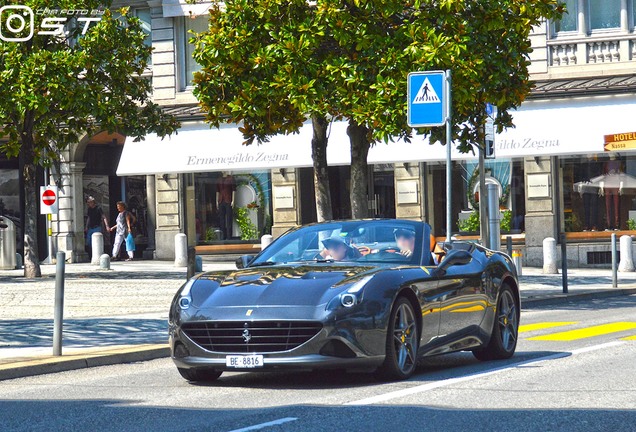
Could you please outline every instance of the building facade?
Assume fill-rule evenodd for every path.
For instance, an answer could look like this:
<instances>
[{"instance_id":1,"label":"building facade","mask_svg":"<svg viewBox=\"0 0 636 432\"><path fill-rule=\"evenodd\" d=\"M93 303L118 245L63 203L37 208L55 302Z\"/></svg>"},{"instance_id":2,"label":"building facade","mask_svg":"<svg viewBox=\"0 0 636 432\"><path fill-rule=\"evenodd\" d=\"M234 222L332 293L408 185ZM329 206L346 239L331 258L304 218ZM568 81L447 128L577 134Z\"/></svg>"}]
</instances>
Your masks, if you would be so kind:
<instances>
[{"instance_id":1,"label":"building facade","mask_svg":"<svg viewBox=\"0 0 636 432\"><path fill-rule=\"evenodd\" d=\"M310 143L312 126L306 124L297 135L276 137L268 144L244 146L241 134L233 124L212 130L205 122L192 93L192 76L199 66L193 61L189 33L207 28L206 4L191 5L178 0L125 1L144 22L154 51L147 75L153 81L153 99L183 122L179 133L163 140L150 134L139 144L118 135L101 134L85 138L66 153L62 173L64 187L60 194L60 212L53 222L55 245L77 261L87 259L83 236L86 195L95 195L112 220L116 200L126 200L142 224L138 240L146 257L174 259L174 235L186 232L189 243L205 253L258 251L259 236L271 232L275 237L291 227L316 220ZM636 42L634 0L567 0L568 14L559 22L547 22L533 30L530 71L537 86L529 98L513 115L515 127L495 137L496 158L486 162L487 181L499 186L503 232L513 236L516 248L523 250L525 265L542 265L542 240L566 233L571 266L607 265L610 251L610 232L627 233L636 226L636 134L630 115L636 107ZM376 144L369 152L368 217L394 217L428 221L439 238L446 236L445 149L440 145L431 145L423 138L409 143ZM476 239L474 211L477 204L477 159L472 155L453 153L453 235ZM328 151L334 218L350 218L349 141L343 123L332 123ZM228 190L233 205L229 227L224 221L227 210L219 203Z\"/></svg>"}]
</instances>

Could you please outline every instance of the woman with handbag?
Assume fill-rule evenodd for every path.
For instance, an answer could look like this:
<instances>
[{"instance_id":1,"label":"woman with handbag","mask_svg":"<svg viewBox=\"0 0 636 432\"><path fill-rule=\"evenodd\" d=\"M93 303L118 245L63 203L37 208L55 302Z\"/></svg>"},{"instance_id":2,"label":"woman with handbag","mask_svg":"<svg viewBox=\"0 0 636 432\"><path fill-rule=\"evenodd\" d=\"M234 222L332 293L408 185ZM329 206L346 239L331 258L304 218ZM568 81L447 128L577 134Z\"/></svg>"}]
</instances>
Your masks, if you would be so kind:
<instances>
[{"instance_id":1,"label":"woman with handbag","mask_svg":"<svg viewBox=\"0 0 636 432\"><path fill-rule=\"evenodd\" d=\"M127 261L132 261L133 259L135 247L134 240L132 234L132 226L134 223L132 214L126 210L126 204L119 200L116 205L119 212L116 219L116 224L110 228L110 232L115 231L115 238L112 253L112 257L113 261L117 260L122 243L126 240L126 249L128 256Z\"/></svg>"}]
</instances>

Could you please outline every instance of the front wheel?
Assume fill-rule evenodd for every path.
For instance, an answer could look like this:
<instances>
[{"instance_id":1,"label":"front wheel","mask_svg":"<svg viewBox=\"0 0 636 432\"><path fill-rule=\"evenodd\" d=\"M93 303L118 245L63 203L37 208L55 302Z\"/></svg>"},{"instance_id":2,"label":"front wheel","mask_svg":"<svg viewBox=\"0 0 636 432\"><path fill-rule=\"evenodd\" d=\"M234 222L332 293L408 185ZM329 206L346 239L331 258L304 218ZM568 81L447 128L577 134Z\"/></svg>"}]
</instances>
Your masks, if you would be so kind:
<instances>
[{"instance_id":1,"label":"front wheel","mask_svg":"<svg viewBox=\"0 0 636 432\"><path fill-rule=\"evenodd\" d=\"M223 372L211 369L197 369L193 368L189 369L183 368L178 368L178 371L183 378L191 382L209 382L214 381L220 377Z\"/></svg>"},{"instance_id":2,"label":"front wheel","mask_svg":"<svg viewBox=\"0 0 636 432\"><path fill-rule=\"evenodd\" d=\"M405 379L412 375L416 367L419 338L417 324L413 307L409 300L401 296L393 306L387 331L386 350L386 354L384 362L377 372L378 378L386 380L398 380Z\"/></svg>"},{"instance_id":3,"label":"front wheel","mask_svg":"<svg viewBox=\"0 0 636 432\"><path fill-rule=\"evenodd\" d=\"M518 336L519 318L519 308L512 290L509 286L504 284L501 289L496 311L497 317L494 324L489 344L485 347L472 352L477 359L483 361L512 358L516 348Z\"/></svg>"}]
</instances>

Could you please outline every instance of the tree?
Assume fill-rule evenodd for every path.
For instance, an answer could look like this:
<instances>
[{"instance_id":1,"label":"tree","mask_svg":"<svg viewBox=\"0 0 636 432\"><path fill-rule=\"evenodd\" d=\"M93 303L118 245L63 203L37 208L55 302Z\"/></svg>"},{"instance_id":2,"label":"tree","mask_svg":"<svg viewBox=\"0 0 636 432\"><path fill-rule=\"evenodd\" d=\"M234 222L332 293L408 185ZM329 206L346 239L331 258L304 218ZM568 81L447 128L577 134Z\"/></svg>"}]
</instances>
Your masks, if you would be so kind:
<instances>
[{"instance_id":1,"label":"tree","mask_svg":"<svg viewBox=\"0 0 636 432\"><path fill-rule=\"evenodd\" d=\"M140 141L150 130L164 137L177 129L178 123L173 117L164 115L159 107L151 102L151 84L143 75L152 49L144 44L144 33L137 18L131 15L127 8L120 10L121 16L116 17L106 8L111 4L96 0L74 0L60 1L30 0L19 2L33 11L57 9L95 11L103 11L97 15L79 15L66 19L67 15L52 15L63 20L43 22L46 14L38 13L32 14L35 34L25 41L4 41L0 46L0 126L7 141L1 144L0 150L10 157L19 157L25 190L24 227L25 276L31 278L40 276L37 241L37 214L36 166L48 166L60 160L60 153L79 140L80 136L100 131L119 132ZM41 30L46 29L51 23L66 25L61 34L37 34ZM28 38L28 24L25 29L10 36ZM20 28L15 21L12 28Z\"/></svg>"},{"instance_id":2,"label":"tree","mask_svg":"<svg viewBox=\"0 0 636 432\"><path fill-rule=\"evenodd\" d=\"M204 67L197 82L199 96L213 124L223 121L243 121L243 134L261 139L263 135L294 132L304 114L347 121L351 148L351 205L353 218L367 217L367 155L372 144L400 139L410 140L413 132L406 122L406 79L409 72L419 70L451 69L453 78L452 137L462 152L474 151L474 146L483 141L484 106L487 101L499 106L496 123L499 130L513 125L508 110L519 106L531 89L528 71L531 29L546 19L557 19L564 10L556 0L407 0L317 0L310 5L303 0L236 0L224 2L224 10L217 6L211 15L210 30L198 39L196 59ZM429 135L431 144L445 141L444 128L420 129L417 133ZM275 69L275 74L262 72L264 65ZM291 105L294 115L282 115ZM291 10L295 12L281 15L281 10Z\"/></svg>"},{"instance_id":3,"label":"tree","mask_svg":"<svg viewBox=\"0 0 636 432\"><path fill-rule=\"evenodd\" d=\"M307 119L311 119L313 129L312 152L317 213L319 221L332 219L333 215L330 196L326 154L329 111L317 104L327 90L322 84L325 75L324 58L329 52L322 44L321 29L310 13L311 8L305 0L273 1L259 1L240 0L213 4L210 12L208 32L194 36L195 46L194 57L203 69L194 76L195 92L210 124L217 127L222 123L242 123L240 129L248 146L254 142L267 143L272 135L296 133Z\"/></svg>"}]
</instances>

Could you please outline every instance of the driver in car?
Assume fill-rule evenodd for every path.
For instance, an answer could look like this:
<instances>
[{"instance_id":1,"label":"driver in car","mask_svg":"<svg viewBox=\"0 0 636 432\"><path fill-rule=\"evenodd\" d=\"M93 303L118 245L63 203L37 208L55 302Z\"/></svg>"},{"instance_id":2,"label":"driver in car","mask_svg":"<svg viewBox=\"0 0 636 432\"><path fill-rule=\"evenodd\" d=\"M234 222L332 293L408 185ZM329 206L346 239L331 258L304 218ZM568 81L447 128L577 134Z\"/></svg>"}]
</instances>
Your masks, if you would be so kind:
<instances>
[{"instance_id":1,"label":"driver in car","mask_svg":"<svg viewBox=\"0 0 636 432\"><path fill-rule=\"evenodd\" d=\"M395 228L394 233L397 246L400 250L400 254L406 257L411 257L415 249L415 231L409 228ZM431 254L435 265L438 265L445 253L441 246L437 244L435 238L431 233L430 238L430 244Z\"/></svg>"},{"instance_id":2,"label":"driver in car","mask_svg":"<svg viewBox=\"0 0 636 432\"><path fill-rule=\"evenodd\" d=\"M332 259L335 261L341 261L349 259L356 259L360 257L360 253L356 249L351 247L347 245L343 238L337 236L333 236L322 241L322 242L328 253L325 259Z\"/></svg>"}]
</instances>

